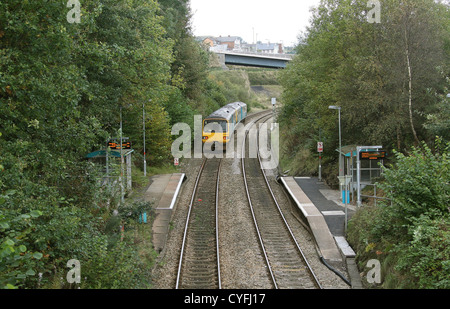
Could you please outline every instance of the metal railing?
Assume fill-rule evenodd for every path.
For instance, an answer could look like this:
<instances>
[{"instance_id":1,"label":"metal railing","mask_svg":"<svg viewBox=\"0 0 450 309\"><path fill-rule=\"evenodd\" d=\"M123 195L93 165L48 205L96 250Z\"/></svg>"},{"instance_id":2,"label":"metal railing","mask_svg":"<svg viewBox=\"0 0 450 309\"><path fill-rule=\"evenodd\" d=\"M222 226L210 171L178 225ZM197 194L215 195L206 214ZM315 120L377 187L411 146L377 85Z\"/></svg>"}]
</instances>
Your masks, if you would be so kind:
<instances>
[{"instance_id":1,"label":"metal railing","mask_svg":"<svg viewBox=\"0 0 450 309\"><path fill-rule=\"evenodd\" d=\"M377 205L377 200L379 199L386 200L391 202L391 207L393 203L392 199L385 197L377 196L377 183L374 184L364 184L367 186L373 186L374 188L373 193L374 191L373 196L361 194L360 196L363 197L369 198L373 198L375 206Z\"/></svg>"},{"instance_id":2,"label":"metal railing","mask_svg":"<svg viewBox=\"0 0 450 309\"><path fill-rule=\"evenodd\" d=\"M266 57L278 58L283 59L287 59L291 60L295 55L291 54L278 54L272 53L254 52L250 51L230 50L218 51L220 50L216 51L212 51L216 53L230 54L234 54L251 55Z\"/></svg>"}]
</instances>

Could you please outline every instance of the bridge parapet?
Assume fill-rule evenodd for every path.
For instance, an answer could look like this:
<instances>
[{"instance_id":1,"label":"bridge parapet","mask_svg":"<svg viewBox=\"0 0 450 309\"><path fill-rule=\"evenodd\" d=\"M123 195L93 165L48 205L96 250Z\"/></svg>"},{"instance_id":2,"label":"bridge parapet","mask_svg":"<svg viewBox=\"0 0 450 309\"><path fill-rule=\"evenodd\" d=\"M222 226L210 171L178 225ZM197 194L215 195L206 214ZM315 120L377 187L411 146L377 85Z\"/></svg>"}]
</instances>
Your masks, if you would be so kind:
<instances>
[{"instance_id":1,"label":"bridge parapet","mask_svg":"<svg viewBox=\"0 0 450 309\"><path fill-rule=\"evenodd\" d=\"M278 54L260 53L254 52L232 51L214 51L219 57L219 59L223 67L225 64L248 66L254 67L258 67L277 68L278 69L286 67L287 62L291 61L295 55L283 54Z\"/></svg>"},{"instance_id":2,"label":"bridge parapet","mask_svg":"<svg viewBox=\"0 0 450 309\"><path fill-rule=\"evenodd\" d=\"M227 54L240 55L244 56L268 58L277 59L284 59L288 61L292 60L295 55L291 54L276 54L270 53L254 52L244 51L232 50L230 51L213 51L217 54Z\"/></svg>"}]
</instances>

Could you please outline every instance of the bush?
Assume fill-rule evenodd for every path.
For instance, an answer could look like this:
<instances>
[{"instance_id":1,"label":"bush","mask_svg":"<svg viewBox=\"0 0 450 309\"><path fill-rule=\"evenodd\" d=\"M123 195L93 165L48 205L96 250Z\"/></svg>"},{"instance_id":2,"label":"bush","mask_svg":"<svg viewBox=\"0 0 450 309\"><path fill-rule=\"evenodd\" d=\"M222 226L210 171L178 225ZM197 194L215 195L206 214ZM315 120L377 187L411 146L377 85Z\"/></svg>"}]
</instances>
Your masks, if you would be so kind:
<instances>
[{"instance_id":1,"label":"bush","mask_svg":"<svg viewBox=\"0 0 450 309\"><path fill-rule=\"evenodd\" d=\"M268 69L261 69L259 70L248 70L249 82L250 80L251 85L279 85L278 77L278 73L280 73L276 70Z\"/></svg>"},{"instance_id":2,"label":"bush","mask_svg":"<svg viewBox=\"0 0 450 309\"><path fill-rule=\"evenodd\" d=\"M447 216L432 220L427 215L423 215L414 221L414 225L410 227L409 234L412 240L406 244L398 246L397 250L401 252L399 260L396 269L405 273L414 280L415 285L419 288L433 288L446 289L450 288L450 223Z\"/></svg>"},{"instance_id":3,"label":"bush","mask_svg":"<svg viewBox=\"0 0 450 309\"><path fill-rule=\"evenodd\" d=\"M418 148L414 148L410 155L406 156L400 153L395 153L397 164L394 168L384 170L384 176L386 181L380 184L380 188L387 193L387 197L393 200L394 207L392 209L395 217L407 224L411 223L413 218L417 218L421 215L427 213L433 217L448 214L448 210L450 191L450 157L449 159L450 143L446 146L442 145L442 142L438 141L437 145L444 148L442 154L438 152L434 153L424 142L423 149Z\"/></svg>"},{"instance_id":4,"label":"bush","mask_svg":"<svg viewBox=\"0 0 450 309\"><path fill-rule=\"evenodd\" d=\"M392 201L392 207L390 203L380 203L376 206L372 205L360 208L350 221L348 229L348 241L356 249L359 266L363 268L370 259L378 259L382 264L382 275L385 279L381 286L387 288L450 288L450 236L449 191L450 175L449 171L450 161L449 157L450 143L444 144L438 140L436 144L438 149L434 152L425 144L421 148L414 148L408 156L396 152L396 164L390 168L384 170L385 179L379 186Z\"/></svg>"}]
</instances>

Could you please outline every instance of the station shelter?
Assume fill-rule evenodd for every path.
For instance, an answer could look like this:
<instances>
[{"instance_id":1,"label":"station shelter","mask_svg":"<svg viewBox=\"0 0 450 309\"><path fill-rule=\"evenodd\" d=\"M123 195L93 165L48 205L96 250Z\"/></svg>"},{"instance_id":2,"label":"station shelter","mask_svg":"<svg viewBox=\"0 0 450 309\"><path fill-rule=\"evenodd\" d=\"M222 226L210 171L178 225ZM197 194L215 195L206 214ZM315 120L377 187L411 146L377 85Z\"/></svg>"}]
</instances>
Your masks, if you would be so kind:
<instances>
[{"instance_id":1,"label":"station shelter","mask_svg":"<svg viewBox=\"0 0 450 309\"><path fill-rule=\"evenodd\" d=\"M342 161L344 165L344 175L349 177L349 181L348 190L341 190L343 203L345 203L345 196L348 204L350 201L350 196L353 203L356 199L357 206L361 206L361 190L368 185L372 185L375 179L381 177L382 173L382 166L387 155L386 151L382 149L382 146L343 146L341 149L340 154L344 159Z\"/></svg>"},{"instance_id":2,"label":"station shelter","mask_svg":"<svg viewBox=\"0 0 450 309\"><path fill-rule=\"evenodd\" d=\"M126 184L126 190L129 191L132 189L132 153L135 151L132 149L127 149L119 150L107 148L107 150L99 150L86 155L86 158L104 167L103 170L102 185L105 185L111 188L116 186L116 184L123 185L124 180ZM122 165L122 155L124 161Z\"/></svg>"}]
</instances>

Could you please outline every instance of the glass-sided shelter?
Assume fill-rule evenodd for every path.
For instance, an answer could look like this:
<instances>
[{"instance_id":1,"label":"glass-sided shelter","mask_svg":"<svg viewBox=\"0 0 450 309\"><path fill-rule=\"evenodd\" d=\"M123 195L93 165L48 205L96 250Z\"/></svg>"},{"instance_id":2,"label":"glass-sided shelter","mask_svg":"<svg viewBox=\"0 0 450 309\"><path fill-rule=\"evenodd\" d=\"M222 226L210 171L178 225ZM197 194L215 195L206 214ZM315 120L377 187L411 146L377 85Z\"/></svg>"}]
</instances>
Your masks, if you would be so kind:
<instances>
[{"instance_id":1,"label":"glass-sided shelter","mask_svg":"<svg viewBox=\"0 0 450 309\"><path fill-rule=\"evenodd\" d=\"M344 196L347 196L347 203L350 199L350 192L352 195L352 200L355 201L355 191L356 193L356 201L358 206L361 206L361 190L366 186L372 184L374 180L382 175L382 166L387 155L387 153L382 146L358 146L352 145L342 147L340 154L345 158L345 166L344 170L346 175L350 175L351 177L349 188L350 188L349 192L343 192L342 197L344 203Z\"/></svg>"},{"instance_id":2,"label":"glass-sided shelter","mask_svg":"<svg viewBox=\"0 0 450 309\"><path fill-rule=\"evenodd\" d=\"M103 177L102 184L105 184L109 186L114 186L118 179L121 184L121 179L120 175L123 174L127 185L127 190L131 190L132 186L132 175L131 171L132 157L133 149L123 149L122 153L124 160L124 171L122 172L119 171L118 176L113 175L111 168L112 169L113 164L120 165L121 161L121 150L113 150L108 148L108 150L99 150L86 155L86 158L92 161L105 167L103 171L105 176Z\"/></svg>"}]
</instances>

